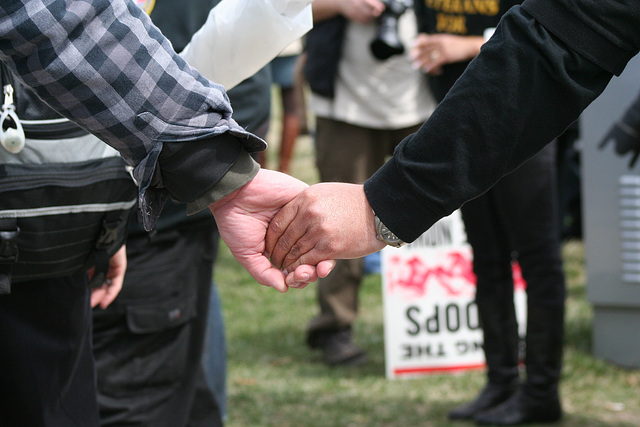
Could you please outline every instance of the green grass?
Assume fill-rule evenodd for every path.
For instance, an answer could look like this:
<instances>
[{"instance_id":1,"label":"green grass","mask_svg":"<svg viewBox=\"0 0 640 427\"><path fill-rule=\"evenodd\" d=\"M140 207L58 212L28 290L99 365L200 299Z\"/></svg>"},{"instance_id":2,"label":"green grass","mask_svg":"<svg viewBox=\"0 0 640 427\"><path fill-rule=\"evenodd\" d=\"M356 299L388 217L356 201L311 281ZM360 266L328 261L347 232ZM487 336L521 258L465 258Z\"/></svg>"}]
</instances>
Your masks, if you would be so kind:
<instances>
[{"instance_id":1,"label":"green grass","mask_svg":"<svg viewBox=\"0 0 640 427\"><path fill-rule=\"evenodd\" d=\"M360 313L355 326L355 339L369 354L369 362L363 366L330 368L321 363L319 354L308 349L304 343L305 324L317 313L314 286L282 294L256 284L231 256L223 244L216 266L216 278L223 303L228 343L228 427L257 426L462 426L471 424L448 422L446 415L450 408L473 397L484 384L484 372L431 375L413 379L389 380L385 378L381 284L379 275L367 276L360 294ZM560 426L640 426L640 370L626 370L594 358L591 353L592 310L585 296L584 254L582 242L570 242L564 245L565 266L568 283L565 352L561 391L565 416ZM308 182L316 180L309 137L299 139L292 173Z\"/></svg>"},{"instance_id":2,"label":"green grass","mask_svg":"<svg viewBox=\"0 0 640 427\"><path fill-rule=\"evenodd\" d=\"M229 426L462 426L466 423L449 423L445 415L452 406L472 398L485 381L482 371L451 375L441 374L401 380L385 379L382 304L380 277L376 275L367 276L361 292L361 312L356 324L355 337L359 345L368 351L370 360L366 365L354 368L329 368L322 364L318 354L304 346L305 323L316 313L314 286L281 294L256 284L235 262L224 246L217 264L216 276L223 303L227 329L229 368ZM591 310L585 296L582 243L570 242L564 248L569 291L567 306L565 358L561 388L565 417L560 426L640 426L640 371L623 369L596 359L591 354Z\"/></svg>"}]
</instances>

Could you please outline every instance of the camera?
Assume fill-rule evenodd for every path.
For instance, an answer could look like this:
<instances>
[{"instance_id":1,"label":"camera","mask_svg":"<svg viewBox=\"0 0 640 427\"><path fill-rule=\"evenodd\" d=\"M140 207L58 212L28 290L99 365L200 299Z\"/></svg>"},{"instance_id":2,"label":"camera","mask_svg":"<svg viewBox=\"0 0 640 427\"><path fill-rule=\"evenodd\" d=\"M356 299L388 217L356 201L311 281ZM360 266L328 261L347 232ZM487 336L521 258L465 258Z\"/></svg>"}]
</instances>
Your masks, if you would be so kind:
<instances>
[{"instance_id":1,"label":"camera","mask_svg":"<svg viewBox=\"0 0 640 427\"><path fill-rule=\"evenodd\" d=\"M374 57L380 60L386 60L392 56L404 53L405 49L399 38L398 29L398 22L400 17L406 10L412 6L412 0L384 0L386 8L377 20L376 35L369 46Z\"/></svg>"}]
</instances>

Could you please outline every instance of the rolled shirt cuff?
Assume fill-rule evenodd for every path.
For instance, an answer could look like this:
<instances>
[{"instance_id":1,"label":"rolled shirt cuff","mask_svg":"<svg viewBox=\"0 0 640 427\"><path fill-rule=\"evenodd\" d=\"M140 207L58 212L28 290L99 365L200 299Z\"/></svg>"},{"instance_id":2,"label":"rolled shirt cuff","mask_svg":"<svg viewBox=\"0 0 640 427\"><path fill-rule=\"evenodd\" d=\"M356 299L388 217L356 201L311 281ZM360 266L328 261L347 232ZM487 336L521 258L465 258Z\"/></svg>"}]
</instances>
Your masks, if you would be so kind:
<instances>
[{"instance_id":1,"label":"rolled shirt cuff","mask_svg":"<svg viewBox=\"0 0 640 427\"><path fill-rule=\"evenodd\" d=\"M187 205L188 214L193 214L205 208L211 203L224 197L249 182L258 172L259 166L251 157L244 144L244 137L227 132L198 141L157 143L148 161L154 164L152 176L147 185L140 188L139 201L144 229L150 231L154 226L166 201L170 198Z\"/></svg>"},{"instance_id":2,"label":"rolled shirt cuff","mask_svg":"<svg viewBox=\"0 0 640 427\"><path fill-rule=\"evenodd\" d=\"M217 184L195 200L187 203L187 215L191 215L205 209L212 203L225 197L237 189L243 186L256 176L260 168L259 164L246 152L242 152L239 156L235 163L230 167L228 171Z\"/></svg>"}]
</instances>

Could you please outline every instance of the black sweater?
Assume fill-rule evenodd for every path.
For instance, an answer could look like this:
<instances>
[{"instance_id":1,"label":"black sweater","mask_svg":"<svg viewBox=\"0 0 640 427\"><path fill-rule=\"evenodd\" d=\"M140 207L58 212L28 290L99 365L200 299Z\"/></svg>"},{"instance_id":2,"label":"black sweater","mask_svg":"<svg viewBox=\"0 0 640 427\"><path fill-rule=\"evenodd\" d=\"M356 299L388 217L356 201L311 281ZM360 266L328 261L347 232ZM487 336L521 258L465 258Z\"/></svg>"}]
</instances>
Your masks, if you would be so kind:
<instances>
[{"instance_id":1,"label":"black sweater","mask_svg":"<svg viewBox=\"0 0 640 427\"><path fill-rule=\"evenodd\" d=\"M413 241L439 219L451 213L465 202L482 194L507 173L513 170L565 130L604 89L614 74L620 74L626 64L640 49L640 0L605 1L601 0L527 0L506 13L491 40L487 42L429 119L417 133L407 138L398 146L392 159L365 183L365 191L372 208L390 229L405 241Z\"/></svg>"}]
</instances>

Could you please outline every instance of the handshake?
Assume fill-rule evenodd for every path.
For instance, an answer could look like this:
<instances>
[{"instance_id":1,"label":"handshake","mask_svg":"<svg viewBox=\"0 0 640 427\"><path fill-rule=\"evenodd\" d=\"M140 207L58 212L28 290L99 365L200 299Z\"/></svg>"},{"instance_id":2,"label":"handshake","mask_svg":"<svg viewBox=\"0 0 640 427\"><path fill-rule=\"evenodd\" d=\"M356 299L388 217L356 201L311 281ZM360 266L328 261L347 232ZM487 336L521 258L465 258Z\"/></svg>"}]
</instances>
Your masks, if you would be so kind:
<instances>
[{"instance_id":1,"label":"handshake","mask_svg":"<svg viewBox=\"0 0 640 427\"><path fill-rule=\"evenodd\" d=\"M281 292L285 292L290 288L303 288L320 278L327 276L335 265L335 259L358 258L379 250L385 245L376 238L373 212L361 185L338 183L323 183L310 186L288 175L270 170L261 169L255 177L245 185L222 199L213 203L209 207L215 218L221 236L234 256L260 284L272 287Z\"/></svg>"}]
</instances>

